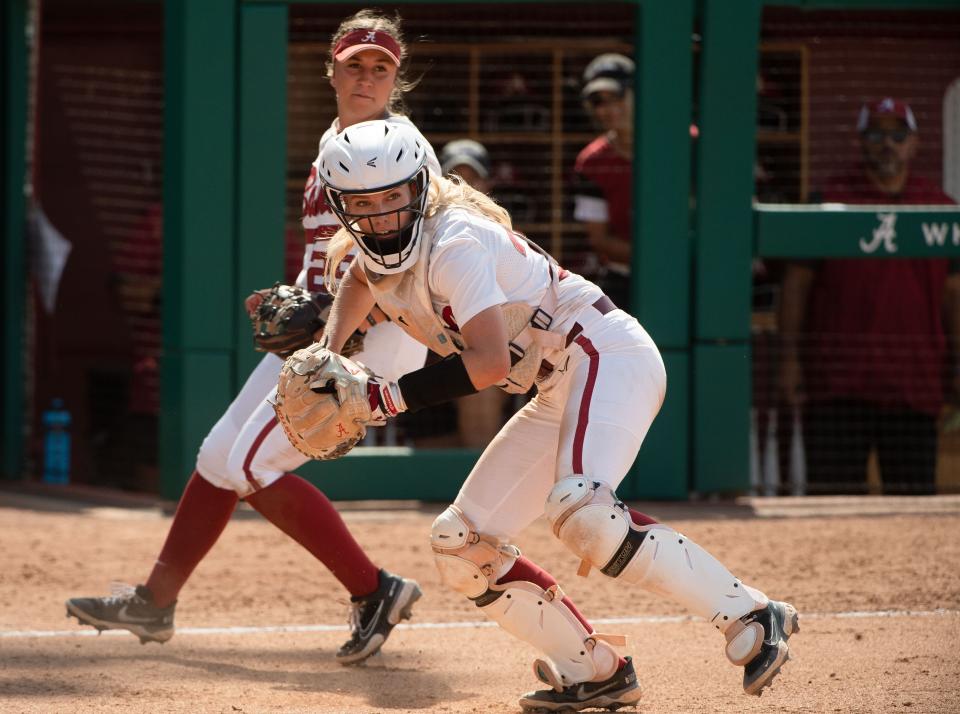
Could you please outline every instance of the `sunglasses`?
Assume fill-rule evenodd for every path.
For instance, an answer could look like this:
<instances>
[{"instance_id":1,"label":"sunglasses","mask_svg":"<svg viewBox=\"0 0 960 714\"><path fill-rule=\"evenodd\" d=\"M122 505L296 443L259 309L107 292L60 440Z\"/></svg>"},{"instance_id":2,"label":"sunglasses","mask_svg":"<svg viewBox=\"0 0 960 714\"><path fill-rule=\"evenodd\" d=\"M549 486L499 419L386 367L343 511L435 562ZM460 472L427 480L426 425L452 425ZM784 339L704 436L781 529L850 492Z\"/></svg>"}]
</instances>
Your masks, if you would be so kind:
<instances>
[{"instance_id":1,"label":"sunglasses","mask_svg":"<svg viewBox=\"0 0 960 714\"><path fill-rule=\"evenodd\" d=\"M885 138L890 138L895 144L901 144L907 139L911 132L905 128L900 128L887 131L876 129L870 129L866 130L861 134L866 142L877 144L883 142Z\"/></svg>"}]
</instances>

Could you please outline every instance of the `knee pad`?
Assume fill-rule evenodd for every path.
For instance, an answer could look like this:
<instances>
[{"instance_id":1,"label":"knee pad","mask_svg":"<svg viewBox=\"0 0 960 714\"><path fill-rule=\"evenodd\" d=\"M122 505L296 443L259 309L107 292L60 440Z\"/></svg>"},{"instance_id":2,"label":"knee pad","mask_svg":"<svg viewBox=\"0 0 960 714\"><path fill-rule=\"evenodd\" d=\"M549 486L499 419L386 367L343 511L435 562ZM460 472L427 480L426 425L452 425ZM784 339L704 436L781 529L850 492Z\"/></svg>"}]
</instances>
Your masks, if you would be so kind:
<instances>
[{"instance_id":1,"label":"knee pad","mask_svg":"<svg viewBox=\"0 0 960 714\"><path fill-rule=\"evenodd\" d=\"M431 545L434 551L435 562L444 584L472 599L482 596L496 580L508 571L520 554L516 547L479 534L458 507L450 505L434 522L431 531Z\"/></svg>"},{"instance_id":2,"label":"knee pad","mask_svg":"<svg viewBox=\"0 0 960 714\"><path fill-rule=\"evenodd\" d=\"M645 529L634 525L624 504L618 500L614 491L606 485L583 476L574 476L561 479L548 494L545 512L556 536L582 560L578 574L586 575L593 566L611 577L619 577L627 570L646 537Z\"/></svg>"},{"instance_id":3,"label":"knee pad","mask_svg":"<svg viewBox=\"0 0 960 714\"><path fill-rule=\"evenodd\" d=\"M467 596L489 617L514 636L532 645L547 656L534 662L535 675L558 689L574 683L606 679L616 670L619 658L610 643L618 641L615 637L588 632L574 613L562 602L564 595L557 584L545 590L535 583L520 581L498 584L498 580L509 571L520 556L519 549L477 532L459 508L451 506L433 522L431 541L437 566L445 585Z\"/></svg>"},{"instance_id":4,"label":"knee pad","mask_svg":"<svg viewBox=\"0 0 960 714\"><path fill-rule=\"evenodd\" d=\"M625 506L608 486L583 476L564 478L554 486L547 500L546 513L556 536L583 561L579 573L586 574L592 565L608 576L618 578L677 601L724 632L746 614L766 606L767 596L739 581L717 560L689 538L662 524L635 526Z\"/></svg>"}]
</instances>

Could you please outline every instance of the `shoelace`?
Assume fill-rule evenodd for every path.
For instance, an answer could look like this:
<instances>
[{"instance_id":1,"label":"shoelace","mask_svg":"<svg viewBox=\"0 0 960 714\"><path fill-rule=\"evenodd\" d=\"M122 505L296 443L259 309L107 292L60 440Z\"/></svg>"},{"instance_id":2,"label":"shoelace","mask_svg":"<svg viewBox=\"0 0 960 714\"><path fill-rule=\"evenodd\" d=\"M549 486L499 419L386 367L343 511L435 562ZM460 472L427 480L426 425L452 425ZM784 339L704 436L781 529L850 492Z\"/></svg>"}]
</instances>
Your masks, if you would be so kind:
<instances>
[{"instance_id":1,"label":"shoelace","mask_svg":"<svg viewBox=\"0 0 960 714\"><path fill-rule=\"evenodd\" d=\"M348 623L351 629L351 633L355 636L357 635L361 627L360 615L361 603L352 603L348 617Z\"/></svg>"},{"instance_id":2,"label":"shoelace","mask_svg":"<svg viewBox=\"0 0 960 714\"><path fill-rule=\"evenodd\" d=\"M359 639L361 630L364 625L364 611L371 603L362 600L361 602L351 603L351 608L348 617L348 623L351 629L352 639Z\"/></svg>"},{"instance_id":3,"label":"shoelace","mask_svg":"<svg viewBox=\"0 0 960 714\"><path fill-rule=\"evenodd\" d=\"M136 594L136 586L118 581L111 581L110 586L110 595L106 599L106 603L113 604L136 598L139 598Z\"/></svg>"}]
</instances>

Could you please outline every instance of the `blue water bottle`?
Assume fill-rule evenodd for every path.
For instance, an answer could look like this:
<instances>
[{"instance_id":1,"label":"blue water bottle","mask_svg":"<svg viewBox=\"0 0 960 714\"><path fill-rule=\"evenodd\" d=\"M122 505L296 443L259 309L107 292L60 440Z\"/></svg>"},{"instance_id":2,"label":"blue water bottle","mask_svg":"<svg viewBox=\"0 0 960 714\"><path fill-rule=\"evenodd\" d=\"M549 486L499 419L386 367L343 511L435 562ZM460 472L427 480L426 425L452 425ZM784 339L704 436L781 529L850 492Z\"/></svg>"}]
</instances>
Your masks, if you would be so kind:
<instances>
[{"instance_id":1,"label":"blue water bottle","mask_svg":"<svg viewBox=\"0 0 960 714\"><path fill-rule=\"evenodd\" d=\"M59 398L54 398L49 409L43 412L42 419L44 430L44 459L43 482L53 484L67 484L69 480L71 442L69 428L71 421L70 413L64 408L63 400Z\"/></svg>"}]
</instances>

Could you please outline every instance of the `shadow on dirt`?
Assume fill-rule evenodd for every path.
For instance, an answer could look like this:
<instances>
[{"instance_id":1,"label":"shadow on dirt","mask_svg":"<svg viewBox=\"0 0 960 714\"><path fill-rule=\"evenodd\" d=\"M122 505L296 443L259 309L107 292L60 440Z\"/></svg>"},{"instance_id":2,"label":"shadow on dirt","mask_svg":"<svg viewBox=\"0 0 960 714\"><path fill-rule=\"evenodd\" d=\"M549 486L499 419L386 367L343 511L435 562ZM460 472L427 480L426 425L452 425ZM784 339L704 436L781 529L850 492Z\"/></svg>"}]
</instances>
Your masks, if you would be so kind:
<instances>
[{"instance_id":1,"label":"shadow on dirt","mask_svg":"<svg viewBox=\"0 0 960 714\"><path fill-rule=\"evenodd\" d=\"M88 643L66 643L62 651L37 651L34 646L18 643L11 647L5 646L1 661L8 680L0 680L0 697L42 698L69 695L107 704L110 699L143 696L149 700L173 689L201 692L205 681L215 680L221 685L228 679L239 685L250 684L286 692L326 694L361 700L363 705L378 711L419 709L428 708L440 701L451 703L476 696L473 692L459 692L453 688L451 674L431 671L431 663L414 652L375 655L362 666L344 667L333 661L333 651L311 650L272 650L261 655L229 648L191 649L178 652L143 652L126 645L109 652L91 652ZM46 670L50 675L38 678L34 673ZM243 702L238 700L235 711L243 710ZM135 678L128 678L132 671L138 672ZM16 677L17 670L27 676Z\"/></svg>"}]
</instances>

